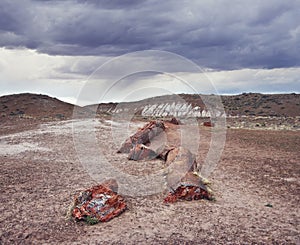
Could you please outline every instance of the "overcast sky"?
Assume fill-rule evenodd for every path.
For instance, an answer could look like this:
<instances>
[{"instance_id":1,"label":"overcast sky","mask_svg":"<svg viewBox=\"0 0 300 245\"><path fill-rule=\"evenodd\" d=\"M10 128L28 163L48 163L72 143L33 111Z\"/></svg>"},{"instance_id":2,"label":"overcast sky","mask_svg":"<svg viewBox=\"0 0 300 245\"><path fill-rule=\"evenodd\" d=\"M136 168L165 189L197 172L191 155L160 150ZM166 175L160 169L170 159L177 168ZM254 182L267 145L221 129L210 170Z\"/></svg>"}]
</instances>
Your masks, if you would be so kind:
<instances>
[{"instance_id":1,"label":"overcast sky","mask_svg":"<svg viewBox=\"0 0 300 245\"><path fill-rule=\"evenodd\" d=\"M126 69L130 66L138 67L136 74L126 74L121 83L121 87L108 94L107 101L123 100L128 97L132 87L138 92L139 86L143 87L136 98L139 99L159 92L155 88L168 93L189 92L180 80L182 76L193 86L200 82L203 86L197 92L217 92L223 94L233 94L245 92L279 93L300 92L300 0L273 0L265 1L247 0L243 1L201 0L150 0L146 1L134 0L101 0L90 1L80 0L74 1L0 0L0 95L25 92L32 92L46 94L74 103L89 79L98 84L92 88L99 90L109 89L113 82L108 73L117 73ZM133 52L144 50L159 50L177 54L179 59L189 60L202 69L202 75L181 67L175 57L172 61L162 53L162 57L152 57L147 53L140 52L136 55L127 56L126 62L114 62L112 67L111 59ZM204 72L215 87L215 91L207 90L202 78ZM99 70L106 61L111 67L104 72ZM153 71L152 67L161 67L157 71ZM147 92L147 87L152 87L152 90Z\"/></svg>"}]
</instances>

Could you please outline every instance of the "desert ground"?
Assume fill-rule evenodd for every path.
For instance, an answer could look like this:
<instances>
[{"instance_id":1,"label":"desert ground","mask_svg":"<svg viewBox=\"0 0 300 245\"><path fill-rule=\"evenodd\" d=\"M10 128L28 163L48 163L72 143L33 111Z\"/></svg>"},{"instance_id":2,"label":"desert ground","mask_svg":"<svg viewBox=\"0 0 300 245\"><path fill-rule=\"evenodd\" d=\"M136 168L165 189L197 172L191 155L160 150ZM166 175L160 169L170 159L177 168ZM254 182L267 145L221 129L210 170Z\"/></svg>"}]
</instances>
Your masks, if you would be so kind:
<instances>
[{"instance_id":1,"label":"desert ground","mask_svg":"<svg viewBox=\"0 0 300 245\"><path fill-rule=\"evenodd\" d=\"M106 223L100 223L91 226L83 222L76 222L66 215L75 194L96 184L97 180L93 179L78 155L79 149L74 146L74 125L81 129L82 134L87 136L89 128L85 126L93 123L97 141L105 157L116 167L129 174L142 175L157 171L161 163L159 160L136 162L128 161L125 154L116 154L118 147L112 136L112 131L117 125L107 119L70 120L28 123L31 120L20 120L13 123L4 123L0 131L0 167L1 193L0 244L173 244L300 244L300 150L300 130L227 129L225 146L219 163L209 178L215 197L215 201L202 200L198 201L181 201L167 205L163 203L164 192L148 195L124 196L128 206L127 210L119 216ZM209 149L212 128L199 126L201 140L197 158L200 165ZM132 133L146 122L136 121L131 123Z\"/></svg>"}]
</instances>

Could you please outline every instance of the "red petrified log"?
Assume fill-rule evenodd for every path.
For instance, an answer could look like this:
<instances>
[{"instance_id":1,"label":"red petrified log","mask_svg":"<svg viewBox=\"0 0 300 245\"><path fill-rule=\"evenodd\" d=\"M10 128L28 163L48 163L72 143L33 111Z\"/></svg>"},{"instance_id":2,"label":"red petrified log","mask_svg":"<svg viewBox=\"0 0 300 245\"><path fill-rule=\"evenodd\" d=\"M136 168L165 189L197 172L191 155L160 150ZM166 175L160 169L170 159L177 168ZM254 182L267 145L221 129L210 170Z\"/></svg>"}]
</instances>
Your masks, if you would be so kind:
<instances>
[{"instance_id":1,"label":"red petrified log","mask_svg":"<svg viewBox=\"0 0 300 245\"><path fill-rule=\"evenodd\" d=\"M171 189L176 189L178 185L183 177L185 173L195 171L197 167L196 164L196 159L195 155L191 153L188 149L181 147L177 147L179 148L175 148L169 152L167 156L166 163L165 163L168 168L168 173L166 177L167 182L167 186Z\"/></svg>"},{"instance_id":2,"label":"red petrified log","mask_svg":"<svg viewBox=\"0 0 300 245\"><path fill-rule=\"evenodd\" d=\"M194 200L205 199L212 200L212 195L208 189L203 183L201 178L197 175L191 172L188 172L181 180L177 187L175 189L171 190L167 196L164 200L165 202L170 203L176 202L178 200L189 200L187 201Z\"/></svg>"},{"instance_id":3,"label":"red petrified log","mask_svg":"<svg viewBox=\"0 0 300 245\"><path fill-rule=\"evenodd\" d=\"M156 150L156 152L147 147L146 144L149 144L151 139L158 135L163 131L166 130L167 135L172 138L172 142L175 143L178 136L176 134L179 122L175 118L165 123L162 122L152 121L146 125L135 134L128 139L127 139L118 152L130 153L128 157L131 160L153 159L159 157L165 161L165 167L167 167L167 173L166 177L167 185L170 191L166 198L163 200L166 202L174 202L178 200L196 200L205 198L210 200L212 199L212 195L208 188L204 184L201 177L193 172L197 170L196 156L187 149L183 147L174 147L178 144L171 144L171 146L166 145ZM204 126L213 126L212 122L205 122Z\"/></svg>"},{"instance_id":4,"label":"red petrified log","mask_svg":"<svg viewBox=\"0 0 300 245\"><path fill-rule=\"evenodd\" d=\"M88 217L96 219L101 222L106 222L124 212L126 208L126 204L124 200L121 196L116 193L117 188L117 184L115 180L110 180L98 185L93 187L82 192L77 196L75 197L74 204L75 207L72 212L72 216L77 220L86 220Z\"/></svg>"},{"instance_id":5,"label":"red petrified log","mask_svg":"<svg viewBox=\"0 0 300 245\"><path fill-rule=\"evenodd\" d=\"M163 122L159 121L151 121L142 128L138 130L135 134L130 137L123 143L121 147L118 151L118 153L129 153L130 151L134 146L138 144L142 144L146 145L149 144L151 139L158 135L165 130L165 127Z\"/></svg>"},{"instance_id":6,"label":"red petrified log","mask_svg":"<svg viewBox=\"0 0 300 245\"><path fill-rule=\"evenodd\" d=\"M168 167L167 181L167 185L170 191L164 201L172 203L179 199L184 200L196 200L205 198L210 200L212 198L211 194L208 189L204 184L202 180L198 175L192 172L197 170L196 156L187 149L182 147L178 147L170 151L167 155L166 164Z\"/></svg>"}]
</instances>

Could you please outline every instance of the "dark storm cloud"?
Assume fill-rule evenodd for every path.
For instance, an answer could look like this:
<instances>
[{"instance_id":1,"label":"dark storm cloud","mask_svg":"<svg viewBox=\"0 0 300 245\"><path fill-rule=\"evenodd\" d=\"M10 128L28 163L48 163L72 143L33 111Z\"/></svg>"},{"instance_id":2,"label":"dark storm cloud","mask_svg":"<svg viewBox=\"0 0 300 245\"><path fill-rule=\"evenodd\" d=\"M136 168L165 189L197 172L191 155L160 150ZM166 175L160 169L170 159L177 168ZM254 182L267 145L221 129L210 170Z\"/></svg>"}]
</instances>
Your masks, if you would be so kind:
<instances>
[{"instance_id":1,"label":"dark storm cloud","mask_svg":"<svg viewBox=\"0 0 300 245\"><path fill-rule=\"evenodd\" d=\"M157 49L171 51L193 60L199 65L218 69L261 68L291 67L300 65L300 16L300 2L291 0L283 1L199 1L195 0L175 1L160 1L156 0L140 1L110 1L106 0L96 1L79 0L75 1L36 1L25 0L17 1L1 0L0 5L0 46L9 48L24 47L36 49L40 52L52 55L90 55L115 56L138 50Z\"/></svg>"}]
</instances>

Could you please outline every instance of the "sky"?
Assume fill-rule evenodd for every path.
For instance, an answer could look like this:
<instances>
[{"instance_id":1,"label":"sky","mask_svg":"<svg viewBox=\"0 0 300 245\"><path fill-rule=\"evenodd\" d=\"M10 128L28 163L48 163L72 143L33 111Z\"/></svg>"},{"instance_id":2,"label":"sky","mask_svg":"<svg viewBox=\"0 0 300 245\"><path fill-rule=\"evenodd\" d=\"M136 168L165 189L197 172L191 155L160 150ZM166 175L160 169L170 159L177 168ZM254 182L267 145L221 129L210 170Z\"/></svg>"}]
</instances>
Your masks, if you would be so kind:
<instances>
[{"instance_id":1,"label":"sky","mask_svg":"<svg viewBox=\"0 0 300 245\"><path fill-rule=\"evenodd\" d=\"M47 94L65 101L82 105L98 101L113 101L134 100L166 93L203 93L236 94L246 92L275 93L300 93L300 0L294 0L239 0L226 1L222 0L144 0L96 0L92 1L82 0L51 1L43 0L0 0L0 95L28 92Z\"/></svg>"}]
</instances>

